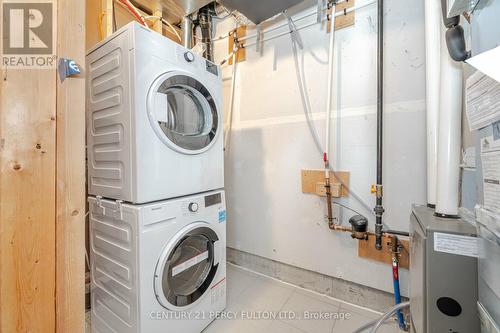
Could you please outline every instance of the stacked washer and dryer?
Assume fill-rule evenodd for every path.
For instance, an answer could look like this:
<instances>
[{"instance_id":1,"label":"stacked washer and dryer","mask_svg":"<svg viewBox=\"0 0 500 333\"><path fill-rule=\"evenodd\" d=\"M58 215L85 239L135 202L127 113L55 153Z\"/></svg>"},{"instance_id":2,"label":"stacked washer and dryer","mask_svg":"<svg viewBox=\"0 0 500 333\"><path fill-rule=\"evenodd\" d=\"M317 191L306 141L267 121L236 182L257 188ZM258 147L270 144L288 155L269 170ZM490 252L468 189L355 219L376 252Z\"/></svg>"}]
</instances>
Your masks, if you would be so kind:
<instances>
[{"instance_id":1,"label":"stacked washer and dryer","mask_svg":"<svg viewBox=\"0 0 500 333\"><path fill-rule=\"evenodd\" d=\"M214 315L226 307L226 251L226 219L223 172L222 110L221 101L222 80L219 67L170 40L135 23L130 23L90 50L87 55L87 117L88 177L90 225L92 332L148 333L165 332L199 333L214 319Z\"/></svg>"}]
</instances>

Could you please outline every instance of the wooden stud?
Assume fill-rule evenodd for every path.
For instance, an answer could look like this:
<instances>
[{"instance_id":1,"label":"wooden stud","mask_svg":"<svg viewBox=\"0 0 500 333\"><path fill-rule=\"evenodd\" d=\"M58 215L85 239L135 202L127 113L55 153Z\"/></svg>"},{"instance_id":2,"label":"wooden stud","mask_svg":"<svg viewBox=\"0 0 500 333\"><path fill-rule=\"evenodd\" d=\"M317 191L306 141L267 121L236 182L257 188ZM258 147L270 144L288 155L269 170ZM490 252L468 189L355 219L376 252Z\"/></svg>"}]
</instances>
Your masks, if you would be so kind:
<instances>
[{"instance_id":1,"label":"wooden stud","mask_svg":"<svg viewBox=\"0 0 500 333\"><path fill-rule=\"evenodd\" d=\"M375 236L370 234L368 240L360 240L358 246L358 256L364 258L370 259L388 264L392 264L391 239L389 236L384 236L382 242L383 246L382 250L379 251L375 249ZM403 249L401 250L400 259L399 263L400 267L408 269L409 267L409 242L406 240L401 240L400 238L399 242L403 245Z\"/></svg>"},{"instance_id":2,"label":"wooden stud","mask_svg":"<svg viewBox=\"0 0 500 333\"><path fill-rule=\"evenodd\" d=\"M232 34L236 32L236 33L239 39L240 38L246 36L246 26L242 25L238 27L238 28L231 31L231 36L229 36L228 41L228 54L232 53L234 48L234 40L232 36ZM239 49L236 53L236 62L238 63L246 60L246 50L243 46L243 48L239 48ZM228 65L232 65L232 56L228 61Z\"/></svg>"},{"instance_id":3,"label":"wooden stud","mask_svg":"<svg viewBox=\"0 0 500 333\"><path fill-rule=\"evenodd\" d=\"M302 188L302 192L314 194L322 196L326 196L326 192L321 189L321 185L324 190L325 178L325 174L324 170L301 170ZM348 196L349 192L345 186L341 186L342 181L345 185L349 186L349 179L350 173L345 171L336 171L335 173L331 171L330 176L332 187L332 197L344 197Z\"/></svg>"},{"instance_id":4,"label":"wooden stud","mask_svg":"<svg viewBox=\"0 0 500 333\"><path fill-rule=\"evenodd\" d=\"M85 196L85 73L79 76L68 78L63 81L57 80L57 117L56 200L57 205L56 216L56 333L83 333L85 326ZM58 55L75 60L83 71L85 67L85 1L58 0Z\"/></svg>"},{"instance_id":5,"label":"wooden stud","mask_svg":"<svg viewBox=\"0 0 500 333\"><path fill-rule=\"evenodd\" d=\"M153 30L161 34L162 34L163 30L163 26L162 19L163 15L162 6L159 0L155 0L152 4L152 8L153 16L155 16L154 23L152 27ZM160 17L158 18L155 17Z\"/></svg>"},{"instance_id":6,"label":"wooden stud","mask_svg":"<svg viewBox=\"0 0 500 333\"><path fill-rule=\"evenodd\" d=\"M355 11L351 11L344 15L340 15L335 17L335 30L342 29L351 26L355 24ZM337 4L336 9L336 13L344 12L344 11L354 7L355 5L355 0L346 0ZM328 21L327 26L327 32L331 32L331 21ZM328 10L328 15L331 15L331 10L332 9Z\"/></svg>"},{"instance_id":7,"label":"wooden stud","mask_svg":"<svg viewBox=\"0 0 500 333\"><path fill-rule=\"evenodd\" d=\"M101 25L102 29L101 34L102 34L101 39L105 39L113 33L113 1L115 0L101 0L101 11L99 19L101 20Z\"/></svg>"}]
</instances>

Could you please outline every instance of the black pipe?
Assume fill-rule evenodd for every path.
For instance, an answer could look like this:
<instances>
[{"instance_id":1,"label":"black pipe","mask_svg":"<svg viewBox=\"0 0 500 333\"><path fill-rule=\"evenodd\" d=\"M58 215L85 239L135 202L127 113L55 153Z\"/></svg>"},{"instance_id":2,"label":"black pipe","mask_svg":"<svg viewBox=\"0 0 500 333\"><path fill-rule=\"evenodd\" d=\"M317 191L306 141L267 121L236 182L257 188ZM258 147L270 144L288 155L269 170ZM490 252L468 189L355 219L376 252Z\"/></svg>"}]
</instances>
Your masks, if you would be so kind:
<instances>
[{"instance_id":1,"label":"black pipe","mask_svg":"<svg viewBox=\"0 0 500 333\"><path fill-rule=\"evenodd\" d=\"M388 229L384 230L384 233L387 234L400 236L404 236L409 237L409 232L394 230L386 230Z\"/></svg>"},{"instance_id":2,"label":"black pipe","mask_svg":"<svg viewBox=\"0 0 500 333\"><path fill-rule=\"evenodd\" d=\"M383 26L384 22L383 18L384 12L384 7L383 0L378 0L378 28L377 51L378 52L377 61L378 65L377 70L377 148L376 193L376 205L374 209L376 218L375 233L376 239L375 246L377 250L382 250L382 237L383 221L382 217L384 212L383 201L383 130L383 67L383 50L384 44L383 33L384 31Z\"/></svg>"}]
</instances>

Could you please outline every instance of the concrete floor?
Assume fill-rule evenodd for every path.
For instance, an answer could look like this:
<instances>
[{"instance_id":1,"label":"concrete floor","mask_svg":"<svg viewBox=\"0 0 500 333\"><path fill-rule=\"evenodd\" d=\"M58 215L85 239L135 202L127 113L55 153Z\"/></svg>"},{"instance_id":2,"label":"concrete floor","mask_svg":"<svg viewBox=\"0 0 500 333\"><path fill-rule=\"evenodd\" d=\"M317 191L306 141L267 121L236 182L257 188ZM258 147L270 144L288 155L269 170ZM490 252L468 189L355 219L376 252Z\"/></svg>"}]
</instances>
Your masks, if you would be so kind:
<instances>
[{"instance_id":1,"label":"concrete floor","mask_svg":"<svg viewBox=\"0 0 500 333\"><path fill-rule=\"evenodd\" d=\"M351 333L365 323L377 318L380 314L371 310L348 304L332 298L308 291L252 272L233 265L227 264L227 294L228 300L226 314L230 319L221 318L216 320L202 332L205 333L227 333L231 332L246 333L260 333L265 332L280 333ZM390 321L380 329L378 333L395 333L400 332L396 321ZM331 317L327 319L306 319L307 314L309 317L316 316ZM90 332L90 316L87 316L86 332ZM270 314L281 315L281 318L268 318ZM260 314L261 318L257 318Z\"/></svg>"}]
</instances>

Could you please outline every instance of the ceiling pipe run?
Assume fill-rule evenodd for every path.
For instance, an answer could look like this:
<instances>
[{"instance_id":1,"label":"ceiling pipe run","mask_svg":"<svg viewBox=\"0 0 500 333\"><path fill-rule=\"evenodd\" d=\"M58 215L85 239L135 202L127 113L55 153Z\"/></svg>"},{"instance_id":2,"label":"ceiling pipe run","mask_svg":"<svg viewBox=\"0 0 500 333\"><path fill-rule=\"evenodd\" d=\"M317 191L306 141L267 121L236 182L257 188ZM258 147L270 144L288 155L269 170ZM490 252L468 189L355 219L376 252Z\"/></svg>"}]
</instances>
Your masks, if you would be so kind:
<instances>
[{"instance_id":1,"label":"ceiling pipe run","mask_svg":"<svg viewBox=\"0 0 500 333\"><path fill-rule=\"evenodd\" d=\"M443 27L441 33L440 106L438 125L437 177L436 207L435 212L436 216L448 218L458 218L459 193L459 186L461 142L462 89L463 71L462 64L451 59L447 47Z\"/></svg>"},{"instance_id":2,"label":"ceiling pipe run","mask_svg":"<svg viewBox=\"0 0 500 333\"><path fill-rule=\"evenodd\" d=\"M429 207L435 208L436 202L436 193L437 187L436 183L437 173L437 150L438 140L437 136L438 128L438 120L440 104L440 69L441 29L441 11L440 0L425 0L425 39L426 73L426 120L427 142L427 203Z\"/></svg>"},{"instance_id":3,"label":"ceiling pipe run","mask_svg":"<svg viewBox=\"0 0 500 333\"><path fill-rule=\"evenodd\" d=\"M188 16L184 16L181 23L182 37L182 43L185 48L190 49L192 48L193 30L193 24L191 18Z\"/></svg>"}]
</instances>

